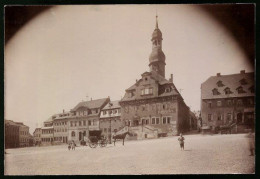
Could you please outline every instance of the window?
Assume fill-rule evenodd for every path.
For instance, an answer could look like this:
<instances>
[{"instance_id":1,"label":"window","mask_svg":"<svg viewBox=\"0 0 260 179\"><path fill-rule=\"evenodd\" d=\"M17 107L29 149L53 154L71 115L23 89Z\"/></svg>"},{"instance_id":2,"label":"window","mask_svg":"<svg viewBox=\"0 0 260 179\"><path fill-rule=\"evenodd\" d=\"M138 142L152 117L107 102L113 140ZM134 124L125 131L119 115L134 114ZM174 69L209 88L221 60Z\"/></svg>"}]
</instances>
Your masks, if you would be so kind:
<instances>
[{"instance_id":1,"label":"window","mask_svg":"<svg viewBox=\"0 0 260 179\"><path fill-rule=\"evenodd\" d=\"M224 85L222 81L218 81L217 84L218 87L223 87Z\"/></svg>"},{"instance_id":2,"label":"window","mask_svg":"<svg viewBox=\"0 0 260 179\"><path fill-rule=\"evenodd\" d=\"M75 133L76 132L72 131L71 136L74 137L75 137Z\"/></svg>"},{"instance_id":3,"label":"window","mask_svg":"<svg viewBox=\"0 0 260 179\"><path fill-rule=\"evenodd\" d=\"M242 86L241 86L236 89L239 94L244 93L246 92L244 91Z\"/></svg>"},{"instance_id":4,"label":"window","mask_svg":"<svg viewBox=\"0 0 260 179\"><path fill-rule=\"evenodd\" d=\"M120 114L121 113L121 109L118 109L118 113Z\"/></svg>"},{"instance_id":5,"label":"window","mask_svg":"<svg viewBox=\"0 0 260 179\"><path fill-rule=\"evenodd\" d=\"M111 128L108 128L108 132L111 132Z\"/></svg>"},{"instance_id":6,"label":"window","mask_svg":"<svg viewBox=\"0 0 260 179\"><path fill-rule=\"evenodd\" d=\"M232 117L230 112L229 114L228 112L227 117L227 121L230 121Z\"/></svg>"},{"instance_id":7,"label":"window","mask_svg":"<svg viewBox=\"0 0 260 179\"><path fill-rule=\"evenodd\" d=\"M243 105L243 103L242 99L238 99L237 102L238 107L239 106Z\"/></svg>"},{"instance_id":8,"label":"window","mask_svg":"<svg viewBox=\"0 0 260 179\"><path fill-rule=\"evenodd\" d=\"M112 110L109 110L109 114L112 114Z\"/></svg>"},{"instance_id":9,"label":"window","mask_svg":"<svg viewBox=\"0 0 260 179\"><path fill-rule=\"evenodd\" d=\"M77 121L75 121L74 124L74 126L77 126Z\"/></svg>"},{"instance_id":10,"label":"window","mask_svg":"<svg viewBox=\"0 0 260 179\"><path fill-rule=\"evenodd\" d=\"M106 115L106 111L103 111L103 115Z\"/></svg>"},{"instance_id":11,"label":"window","mask_svg":"<svg viewBox=\"0 0 260 179\"><path fill-rule=\"evenodd\" d=\"M225 94L231 94L232 92L231 93L230 87L229 89L228 87L224 89Z\"/></svg>"},{"instance_id":12,"label":"window","mask_svg":"<svg viewBox=\"0 0 260 179\"><path fill-rule=\"evenodd\" d=\"M90 110L88 110L88 114L92 114L92 111Z\"/></svg>"},{"instance_id":13,"label":"window","mask_svg":"<svg viewBox=\"0 0 260 179\"><path fill-rule=\"evenodd\" d=\"M89 125L91 125L91 121L89 119L88 124Z\"/></svg>"},{"instance_id":14,"label":"window","mask_svg":"<svg viewBox=\"0 0 260 179\"><path fill-rule=\"evenodd\" d=\"M227 100L227 106L232 106L232 101L231 100Z\"/></svg>"},{"instance_id":15,"label":"window","mask_svg":"<svg viewBox=\"0 0 260 179\"><path fill-rule=\"evenodd\" d=\"M71 120L70 124L71 128L73 126L73 122Z\"/></svg>"},{"instance_id":16,"label":"window","mask_svg":"<svg viewBox=\"0 0 260 179\"><path fill-rule=\"evenodd\" d=\"M168 86L165 90L166 93L170 92L171 90Z\"/></svg>"},{"instance_id":17,"label":"window","mask_svg":"<svg viewBox=\"0 0 260 179\"><path fill-rule=\"evenodd\" d=\"M81 126L81 121L79 121L79 126Z\"/></svg>"},{"instance_id":18,"label":"window","mask_svg":"<svg viewBox=\"0 0 260 179\"><path fill-rule=\"evenodd\" d=\"M153 94L153 88L145 88L141 90L141 95L146 95Z\"/></svg>"},{"instance_id":19,"label":"window","mask_svg":"<svg viewBox=\"0 0 260 179\"><path fill-rule=\"evenodd\" d=\"M248 103L249 105L253 105L254 104L253 99L248 99Z\"/></svg>"},{"instance_id":20,"label":"window","mask_svg":"<svg viewBox=\"0 0 260 179\"><path fill-rule=\"evenodd\" d=\"M85 127L86 125L86 121L84 119L83 124Z\"/></svg>"},{"instance_id":21,"label":"window","mask_svg":"<svg viewBox=\"0 0 260 179\"><path fill-rule=\"evenodd\" d=\"M93 120L93 125L97 125L97 120Z\"/></svg>"},{"instance_id":22,"label":"window","mask_svg":"<svg viewBox=\"0 0 260 179\"><path fill-rule=\"evenodd\" d=\"M212 102L208 102L207 104L208 108L211 108L212 106Z\"/></svg>"},{"instance_id":23,"label":"window","mask_svg":"<svg viewBox=\"0 0 260 179\"><path fill-rule=\"evenodd\" d=\"M166 117L163 117L163 124L166 124Z\"/></svg>"},{"instance_id":24,"label":"window","mask_svg":"<svg viewBox=\"0 0 260 179\"><path fill-rule=\"evenodd\" d=\"M254 93L254 86L251 86L249 89L251 93Z\"/></svg>"},{"instance_id":25,"label":"window","mask_svg":"<svg viewBox=\"0 0 260 179\"><path fill-rule=\"evenodd\" d=\"M208 114L208 121L211 121L212 119L212 114Z\"/></svg>"},{"instance_id":26,"label":"window","mask_svg":"<svg viewBox=\"0 0 260 179\"><path fill-rule=\"evenodd\" d=\"M104 128L104 132L107 132L107 128Z\"/></svg>"},{"instance_id":27,"label":"window","mask_svg":"<svg viewBox=\"0 0 260 179\"><path fill-rule=\"evenodd\" d=\"M113 113L116 114L117 112L116 108L114 111L113 109Z\"/></svg>"},{"instance_id":28,"label":"window","mask_svg":"<svg viewBox=\"0 0 260 179\"><path fill-rule=\"evenodd\" d=\"M219 121L222 120L222 116L220 115L218 115L218 119Z\"/></svg>"},{"instance_id":29,"label":"window","mask_svg":"<svg viewBox=\"0 0 260 179\"><path fill-rule=\"evenodd\" d=\"M171 118L172 117L167 117L167 123L170 124Z\"/></svg>"},{"instance_id":30,"label":"window","mask_svg":"<svg viewBox=\"0 0 260 179\"><path fill-rule=\"evenodd\" d=\"M155 124L155 118L152 118L152 124Z\"/></svg>"},{"instance_id":31,"label":"window","mask_svg":"<svg viewBox=\"0 0 260 179\"><path fill-rule=\"evenodd\" d=\"M247 79L242 78L244 79L242 79L239 81L241 85L245 85L248 84L246 80Z\"/></svg>"},{"instance_id":32,"label":"window","mask_svg":"<svg viewBox=\"0 0 260 179\"><path fill-rule=\"evenodd\" d=\"M128 92L128 97L130 98L134 96L134 93L132 92Z\"/></svg>"},{"instance_id":33,"label":"window","mask_svg":"<svg viewBox=\"0 0 260 179\"><path fill-rule=\"evenodd\" d=\"M156 118L156 124L159 124L160 123L160 119L158 118Z\"/></svg>"},{"instance_id":34,"label":"window","mask_svg":"<svg viewBox=\"0 0 260 179\"><path fill-rule=\"evenodd\" d=\"M98 113L98 109L96 109L96 113Z\"/></svg>"},{"instance_id":35,"label":"window","mask_svg":"<svg viewBox=\"0 0 260 179\"><path fill-rule=\"evenodd\" d=\"M149 124L149 119L146 119L146 124Z\"/></svg>"},{"instance_id":36,"label":"window","mask_svg":"<svg viewBox=\"0 0 260 179\"><path fill-rule=\"evenodd\" d=\"M217 105L218 107L222 106L222 101L217 101Z\"/></svg>"},{"instance_id":37,"label":"window","mask_svg":"<svg viewBox=\"0 0 260 179\"><path fill-rule=\"evenodd\" d=\"M216 88L215 88L212 90L213 94L214 95L219 95L220 94Z\"/></svg>"}]
</instances>

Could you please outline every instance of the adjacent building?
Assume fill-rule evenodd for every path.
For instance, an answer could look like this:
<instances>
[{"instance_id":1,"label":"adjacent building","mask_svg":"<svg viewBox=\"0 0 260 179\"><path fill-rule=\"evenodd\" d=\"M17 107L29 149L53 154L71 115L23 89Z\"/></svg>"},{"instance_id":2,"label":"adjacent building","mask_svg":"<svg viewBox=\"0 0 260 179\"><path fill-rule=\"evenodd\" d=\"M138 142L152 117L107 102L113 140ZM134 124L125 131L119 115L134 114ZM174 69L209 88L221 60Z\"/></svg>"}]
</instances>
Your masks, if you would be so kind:
<instances>
[{"instance_id":1,"label":"adjacent building","mask_svg":"<svg viewBox=\"0 0 260 179\"><path fill-rule=\"evenodd\" d=\"M101 131L102 129L102 135L106 137L107 139L111 141L111 136L112 132L116 130L117 131L124 127L125 125L125 124L121 118L121 106L119 105L119 101L110 101L101 111L99 123L100 125L99 127Z\"/></svg>"},{"instance_id":2,"label":"adjacent building","mask_svg":"<svg viewBox=\"0 0 260 179\"><path fill-rule=\"evenodd\" d=\"M87 101L83 101L76 105L71 111L71 116L69 117L68 130L68 141L74 141L77 143L80 141L89 136L89 131L98 130L99 130L99 119L101 110L103 109L106 104L110 101L109 97L105 98Z\"/></svg>"},{"instance_id":3,"label":"adjacent building","mask_svg":"<svg viewBox=\"0 0 260 179\"><path fill-rule=\"evenodd\" d=\"M236 123L238 128L238 132L242 132L244 128L254 128L255 113L254 102L255 97L254 76L253 72L246 73L244 69L237 74L222 75L218 72L216 76L212 76L205 81L205 82L201 84L201 114L203 126L208 126L212 129L214 129L218 126L224 125L232 123Z\"/></svg>"},{"instance_id":4,"label":"adjacent building","mask_svg":"<svg viewBox=\"0 0 260 179\"><path fill-rule=\"evenodd\" d=\"M19 125L18 125L14 122L10 120L5 120L5 148L15 148L20 147L19 134Z\"/></svg>"},{"instance_id":5,"label":"adjacent building","mask_svg":"<svg viewBox=\"0 0 260 179\"><path fill-rule=\"evenodd\" d=\"M53 121L56 116L57 115L52 115L54 116L51 116L48 120L44 121L44 127L41 128L42 133L41 136L41 144L44 145L48 145L53 144L54 136Z\"/></svg>"},{"instance_id":6,"label":"adjacent building","mask_svg":"<svg viewBox=\"0 0 260 179\"><path fill-rule=\"evenodd\" d=\"M28 147L29 145L29 140L30 136L29 131L29 127L20 122L15 122L11 120L5 120L5 148L9 148L24 147Z\"/></svg>"},{"instance_id":7,"label":"adjacent building","mask_svg":"<svg viewBox=\"0 0 260 179\"><path fill-rule=\"evenodd\" d=\"M33 131L34 144L36 145L40 145L41 143L41 136L42 132L41 128L36 128L34 132Z\"/></svg>"},{"instance_id":8,"label":"adjacent building","mask_svg":"<svg viewBox=\"0 0 260 179\"><path fill-rule=\"evenodd\" d=\"M122 100L119 102L122 108L121 115L122 120L128 125L130 126L129 130L137 135L137 139L150 138L175 134L189 130L190 118L189 107L185 103L182 97L173 83L173 76L172 74L169 80L165 78L165 56L162 50L162 34L158 26L157 16L156 18L156 26L152 36L152 51L149 58L149 66L150 70L149 72L145 72L141 75L141 79L137 80L132 86L125 90L125 94Z\"/></svg>"}]
</instances>

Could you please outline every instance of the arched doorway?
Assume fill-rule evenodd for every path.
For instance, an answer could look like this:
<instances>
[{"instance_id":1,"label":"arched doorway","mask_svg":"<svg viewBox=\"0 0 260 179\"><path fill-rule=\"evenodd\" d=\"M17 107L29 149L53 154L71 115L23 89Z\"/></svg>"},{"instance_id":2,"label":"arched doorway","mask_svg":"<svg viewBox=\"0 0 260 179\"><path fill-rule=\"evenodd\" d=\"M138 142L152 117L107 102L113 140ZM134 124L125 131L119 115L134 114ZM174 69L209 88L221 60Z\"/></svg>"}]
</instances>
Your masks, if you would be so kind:
<instances>
[{"instance_id":1,"label":"arched doorway","mask_svg":"<svg viewBox=\"0 0 260 179\"><path fill-rule=\"evenodd\" d=\"M238 113L237 116L237 122L238 124L242 123L242 118L243 114L242 113Z\"/></svg>"}]
</instances>

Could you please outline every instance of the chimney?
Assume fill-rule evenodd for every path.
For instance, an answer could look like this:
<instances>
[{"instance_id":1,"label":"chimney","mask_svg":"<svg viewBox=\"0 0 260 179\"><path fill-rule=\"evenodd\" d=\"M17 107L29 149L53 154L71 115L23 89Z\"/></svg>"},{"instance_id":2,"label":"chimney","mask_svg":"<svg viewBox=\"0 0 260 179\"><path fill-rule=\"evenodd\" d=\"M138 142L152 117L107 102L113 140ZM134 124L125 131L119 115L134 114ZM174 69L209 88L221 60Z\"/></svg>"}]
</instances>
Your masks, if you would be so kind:
<instances>
[{"instance_id":1,"label":"chimney","mask_svg":"<svg viewBox=\"0 0 260 179\"><path fill-rule=\"evenodd\" d=\"M245 74L245 70L241 70L240 73L241 74Z\"/></svg>"},{"instance_id":2,"label":"chimney","mask_svg":"<svg viewBox=\"0 0 260 179\"><path fill-rule=\"evenodd\" d=\"M65 110L63 108L63 113L65 113Z\"/></svg>"},{"instance_id":3,"label":"chimney","mask_svg":"<svg viewBox=\"0 0 260 179\"><path fill-rule=\"evenodd\" d=\"M171 74L170 77L169 81L172 82L173 82L173 74Z\"/></svg>"},{"instance_id":4,"label":"chimney","mask_svg":"<svg viewBox=\"0 0 260 179\"><path fill-rule=\"evenodd\" d=\"M136 78L136 83L138 81Z\"/></svg>"},{"instance_id":5,"label":"chimney","mask_svg":"<svg viewBox=\"0 0 260 179\"><path fill-rule=\"evenodd\" d=\"M221 75L221 73L217 73L217 76L220 77Z\"/></svg>"},{"instance_id":6,"label":"chimney","mask_svg":"<svg viewBox=\"0 0 260 179\"><path fill-rule=\"evenodd\" d=\"M91 100L92 102L92 98L91 96Z\"/></svg>"}]
</instances>

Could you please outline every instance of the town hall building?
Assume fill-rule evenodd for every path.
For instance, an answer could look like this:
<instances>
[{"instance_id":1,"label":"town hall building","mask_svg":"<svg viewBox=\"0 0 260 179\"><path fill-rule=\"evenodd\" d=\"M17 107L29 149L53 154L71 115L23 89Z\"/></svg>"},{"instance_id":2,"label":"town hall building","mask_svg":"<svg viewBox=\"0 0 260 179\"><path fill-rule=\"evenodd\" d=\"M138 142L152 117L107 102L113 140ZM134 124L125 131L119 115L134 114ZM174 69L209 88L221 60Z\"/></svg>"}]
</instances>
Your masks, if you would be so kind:
<instances>
[{"instance_id":1,"label":"town hall building","mask_svg":"<svg viewBox=\"0 0 260 179\"><path fill-rule=\"evenodd\" d=\"M189 107L185 103L182 97L173 83L173 77L172 73L169 80L165 78L165 56L162 50L162 34L158 26L158 21L156 15L156 24L155 29L152 35L152 51L149 58L149 65L150 71L142 74L140 79L135 82L132 86L125 90L125 94L120 103L122 109L121 112L121 118L129 127L130 132L135 133L138 139L149 138L154 138L169 135L175 135L189 130Z\"/></svg>"}]
</instances>

